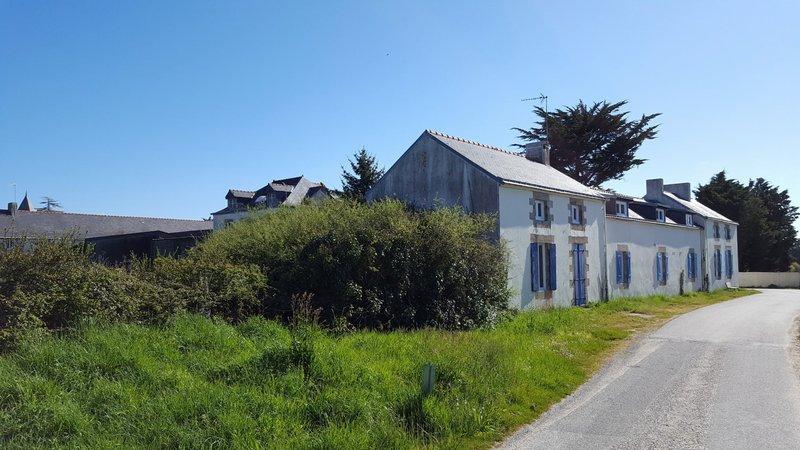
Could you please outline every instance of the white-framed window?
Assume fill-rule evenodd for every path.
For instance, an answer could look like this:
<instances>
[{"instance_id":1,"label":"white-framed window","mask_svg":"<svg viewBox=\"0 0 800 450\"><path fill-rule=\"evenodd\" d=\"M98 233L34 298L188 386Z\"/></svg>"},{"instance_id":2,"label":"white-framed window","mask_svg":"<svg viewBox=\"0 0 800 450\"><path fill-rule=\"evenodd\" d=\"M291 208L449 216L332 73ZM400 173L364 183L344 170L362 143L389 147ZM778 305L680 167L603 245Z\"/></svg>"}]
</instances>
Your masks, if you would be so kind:
<instances>
[{"instance_id":1,"label":"white-framed window","mask_svg":"<svg viewBox=\"0 0 800 450\"><path fill-rule=\"evenodd\" d=\"M685 224L688 226L693 226L693 218L692 214L686 214L686 219Z\"/></svg>"},{"instance_id":2,"label":"white-framed window","mask_svg":"<svg viewBox=\"0 0 800 450\"><path fill-rule=\"evenodd\" d=\"M627 202L621 201L617 201L616 204L616 215L618 216L627 217L628 215L628 207Z\"/></svg>"},{"instance_id":3,"label":"white-framed window","mask_svg":"<svg viewBox=\"0 0 800 450\"><path fill-rule=\"evenodd\" d=\"M665 222L665 213L664 209L658 208L656 210L656 217L657 221L661 222Z\"/></svg>"},{"instance_id":4,"label":"white-framed window","mask_svg":"<svg viewBox=\"0 0 800 450\"><path fill-rule=\"evenodd\" d=\"M544 201L540 200L534 200L534 216L536 221L544 221L546 217L546 206Z\"/></svg>"},{"instance_id":5,"label":"white-framed window","mask_svg":"<svg viewBox=\"0 0 800 450\"><path fill-rule=\"evenodd\" d=\"M582 209L581 205L575 204L570 204L570 211L571 212L570 219L570 223L574 224L579 225L583 223L582 216Z\"/></svg>"},{"instance_id":6,"label":"white-framed window","mask_svg":"<svg viewBox=\"0 0 800 450\"><path fill-rule=\"evenodd\" d=\"M718 223L714 223L713 228L714 237L715 239L719 239L720 237L720 228Z\"/></svg>"},{"instance_id":7,"label":"white-framed window","mask_svg":"<svg viewBox=\"0 0 800 450\"><path fill-rule=\"evenodd\" d=\"M533 292L552 291L556 289L556 244L532 242L531 244L531 287Z\"/></svg>"},{"instance_id":8,"label":"white-framed window","mask_svg":"<svg viewBox=\"0 0 800 450\"><path fill-rule=\"evenodd\" d=\"M731 240L732 237L731 228L729 225L725 225L725 239L727 240Z\"/></svg>"}]
</instances>

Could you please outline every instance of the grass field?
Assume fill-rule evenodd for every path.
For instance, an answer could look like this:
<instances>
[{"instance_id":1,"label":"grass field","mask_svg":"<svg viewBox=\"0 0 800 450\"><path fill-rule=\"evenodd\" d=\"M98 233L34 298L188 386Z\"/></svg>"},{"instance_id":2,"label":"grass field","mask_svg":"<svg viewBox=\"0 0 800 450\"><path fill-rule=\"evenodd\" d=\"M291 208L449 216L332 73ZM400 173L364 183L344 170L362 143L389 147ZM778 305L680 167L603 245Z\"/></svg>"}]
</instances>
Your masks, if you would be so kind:
<instances>
[{"instance_id":1,"label":"grass field","mask_svg":"<svg viewBox=\"0 0 800 450\"><path fill-rule=\"evenodd\" d=\"M0 447L214 447L333 448L486 447L535 417L579 386L633 332L655 326L675 314L749 293L739 290L685 296L618 300L586 308L557 309L516 314L495 329L461 332L426 330L407 332L357 332L335 335L307 325L291 328L257 318L235 326L197 316L181 316L165 327L90 324L60 336L26 337L18 349L0 357ZM421 369L427 361L437 365L438 379L432 396L420 396Z\"/></svg>"}]
</instances>

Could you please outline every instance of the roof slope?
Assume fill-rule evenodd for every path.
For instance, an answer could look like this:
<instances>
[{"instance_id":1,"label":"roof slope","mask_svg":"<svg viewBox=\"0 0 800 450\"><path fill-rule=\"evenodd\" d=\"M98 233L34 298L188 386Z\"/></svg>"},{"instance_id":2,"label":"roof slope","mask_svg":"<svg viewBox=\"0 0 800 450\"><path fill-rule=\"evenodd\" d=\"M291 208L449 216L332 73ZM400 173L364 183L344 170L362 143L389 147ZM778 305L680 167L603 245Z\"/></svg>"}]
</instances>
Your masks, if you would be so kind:
<instances>
[{"instance_id":1,"label":"roof slope","mask_svg":"<svg viewBox=\"0 0 800 450\"><path fill-rule=\"evenodd\" d=\"M550 166L532 161L519 154L513 153L505 150L430 130L425 132L452 150L473 163L500 181L525 185L544 189L577 194L591 197L606 198L602 192L586 186L554 168Z\"/></svg>"},{"instance_id":2,"label":"roof slope","mask_svg":"<svg viewBox=\"0 0 800 450\"><path fill-rule=\"evenodd\" d=\"M734 223L736 223L703 204L694 199L690 200L685 200L670 192L664 192L665 196L685 207L687 209L695 213L712 219Z\"/></svg>"},{"instance_id":3,"label":"roof slope","mask_svg":"<svg viewBox=\"0 0 800 450\"><path fill-rule=\"evenodd\" d=\"M72 232L83 238L88 238L157 231L168 233L211 230L213 226L212 221L158 218L102 215L38 211L39 212L17 211L12 215L4 210L0 214L0 237L52 237Z\"/></svg>"}]
</instances>

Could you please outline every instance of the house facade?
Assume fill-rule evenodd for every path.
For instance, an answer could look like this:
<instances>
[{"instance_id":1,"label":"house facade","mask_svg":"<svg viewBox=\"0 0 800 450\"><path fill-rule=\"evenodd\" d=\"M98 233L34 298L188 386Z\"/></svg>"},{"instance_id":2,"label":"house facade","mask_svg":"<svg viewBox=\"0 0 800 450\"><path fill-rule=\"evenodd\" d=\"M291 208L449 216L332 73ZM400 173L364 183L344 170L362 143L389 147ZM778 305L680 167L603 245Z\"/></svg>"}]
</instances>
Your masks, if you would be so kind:
<instances>
[{"instance_id":1,"label":"house facade","mask_svg":"<svg viewBox=\"0 0 800 450\"><path fill-rule=\"evenodd\" d=\"M512 291L511 306L517 308L579 305L616 297L680 293L738 285L738 257L736 243L736 224L692 199L689 184L664 185L662 180L648 180L646 196L639 198L587 187L550 166L548 150L540 143L529 144L521 154L428 130L424 132L384 175L366 197L372 201L384 198L399 199L417 208L432 208L440 205L459 206L469 213L489 213L497 216L496 237L505 241L509 255L508 283Z\"/></svg>"},{"instance_id":2,"label":"house facade","mask_svg":"<svg viewBox=\"0 0 800 450\"><path fill-rule=\"evenodd\" d=\"M323 183L311 181L302 176L276 180L255 191L250 191L234 189L230 189L225 196L227 203L226 207L212 214L213 225L214 229L222 228L245 217L255 210L269 210L284 205L288 206L297 205L307 200L312 201L320 201L335 196Z\"/></svg>"}]
</instances>

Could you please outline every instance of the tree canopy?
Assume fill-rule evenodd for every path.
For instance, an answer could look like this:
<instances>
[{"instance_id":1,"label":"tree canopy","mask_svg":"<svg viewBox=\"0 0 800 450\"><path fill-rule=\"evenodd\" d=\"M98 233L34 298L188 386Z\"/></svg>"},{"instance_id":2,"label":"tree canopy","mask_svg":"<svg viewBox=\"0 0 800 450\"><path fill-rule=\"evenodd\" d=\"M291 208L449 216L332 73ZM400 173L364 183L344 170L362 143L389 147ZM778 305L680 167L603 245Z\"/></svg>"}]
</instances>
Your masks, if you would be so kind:
<instances>
[{"instance_id":1,"label":"tree canopy","mask_svg":"<svg viewBox=\"0 0 800 450\"><path fill-rule=\"evenodd\" d=\"M360 151L356 152L353 156L354 160L348 159L350 171L342 167L342 177L343 193L344 197L356 200L361 202L365 201L366 194L377 182L383 174L384 170L378 167L374 156L370 155L363 146Z\"/></svg>"},{"instance_id":2,"label":"tree canopy","mask_svg":"<svg viewBox=\"0 0 800 450\"><path fill-rule=\"evenodd\" d=\"M644 115L638 120L628 120L628 111L621 111L628 101L621 101L614 103L598 102L588 106L580 100L576 106L549 112L540 107L534 108L534 113L541 119L531 128L511 128L520 133L518 137L525 142L540 141L548 141L551 151L550 158L552 166L586 185L597 187L607 181L621 178L625 172L647 161L636 157L636 152L645 141L656 138L658 124L652 126L650 122L661 114ZM513 144L521 149L524 144Z\"/></svg>"},{"instance_id":3,"label":"tree canopy","mask_svg":"<svg viewBox=\"0 0 800 450\"><path fill-rule=\"evenodd\" d=\"M749 181L746 185L734 179L729 179L723 170L714 175L707 184L699 186L695 193L697 200L730 219L739 223L738 230L739 266L741 271L785 271L789 269L792 250L798 243L794 222L799 216L797 207L792 206L788 191L772 185L762 177Z\"/></svg>"}]
</instances>

